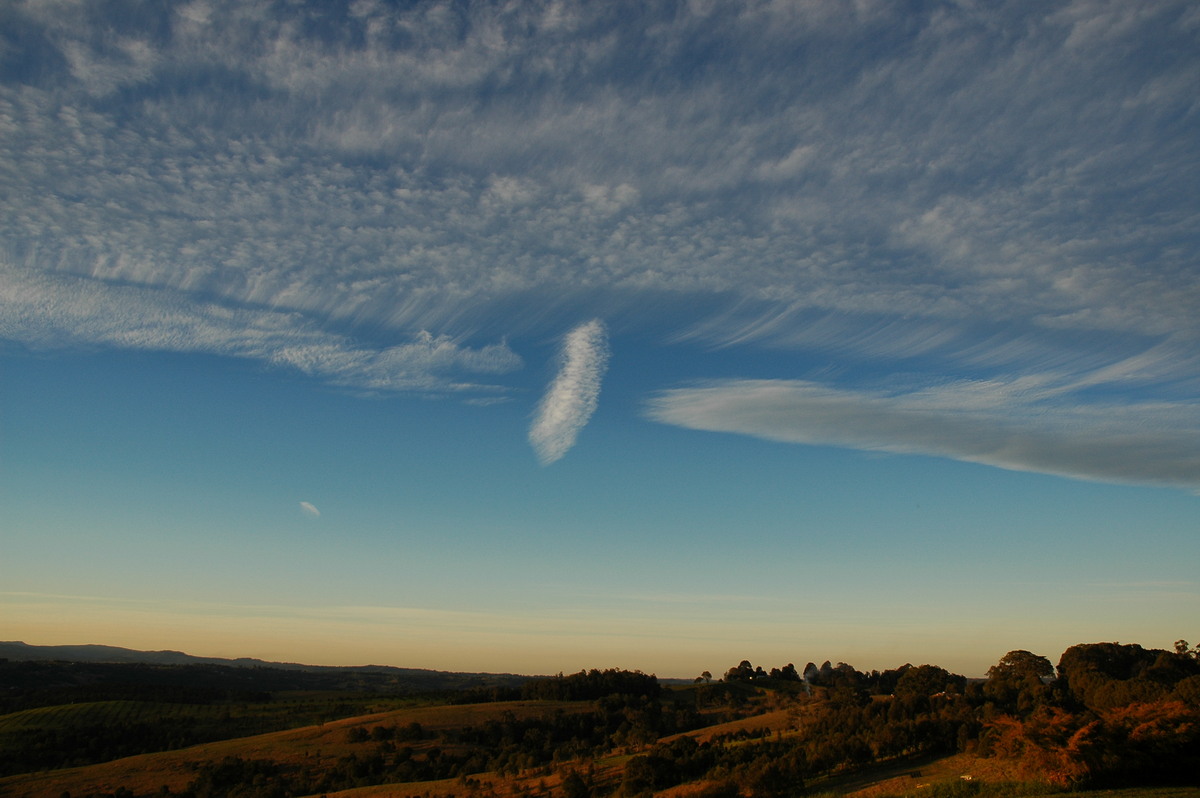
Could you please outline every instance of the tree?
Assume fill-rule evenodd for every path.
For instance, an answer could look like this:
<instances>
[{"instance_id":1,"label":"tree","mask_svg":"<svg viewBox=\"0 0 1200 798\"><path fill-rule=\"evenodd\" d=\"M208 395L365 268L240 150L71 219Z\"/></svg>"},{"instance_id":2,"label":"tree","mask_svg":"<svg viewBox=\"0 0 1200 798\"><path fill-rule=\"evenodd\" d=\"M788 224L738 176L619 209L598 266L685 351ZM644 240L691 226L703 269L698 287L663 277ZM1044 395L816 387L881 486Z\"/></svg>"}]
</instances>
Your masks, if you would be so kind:
<instances>
[{"instance_id":1,"label":"tree","mask_svg":"<svg viewBox=\"0 0 1200 798\"><path fill-rule=\"evenodd\" d=\"M629 796L639 795L672 786L678 782L678 768L670 758L653 754L635 756L627 762L623 778L622 787L623 794Z\"/></svg>"},{"instance_id":2,"label":"tree","mask_svg":"<svg viewBox=\"0 0 1200 798\"><path fill-rule=\"evenodd\" d=\"M769 677L776 680L798 682L802 680L794 664L789 663L782 668L772 668L769 673Z\"/></svg>"},{"instance_id":3,"label":"tree","mask_svg":"<svg viewBox=\"0 0 1200 798\"><path fill-rule=\"evenodd\" d=\"M925 664L907 669L897 681L895 695L929 696L946 691L952 680L951 674L946 670L938 666Z\"/></svg>"},{"instance_id":4,"label":"tree","mask_svg":"<svg viewBox=\"0 0 1200 798\"><path fill-rule=\"evenodd\" d=\"M1032 675L1042 679L1054 678L1054 667L1048 659L1025 650L1013 650L1004 655L998 663L990 668L987 673L988 677L1000 676L1007 677L1014 676L1023 677Z\"/></svg>"},{"instance_id":5,"label":"tree","mask_svg":"<svg viewBox=\"0 0 1200 798\"><path fill-rule=\"evenodd\" d=\"M563 798L589 798L591 791L587 783L581 775L572 769L564 778L562 782L562 790Z\"/></svg>"},{"instance_id":6,"label":"tree","mask_svg":"<svg viewBox=\"0 0 1200 798\"><path fill-rule=\"evenodd\" d=\"M1009 651L996 665L988 669L988 679L983 688L984 695L995 706L1003 711L1027 716L1038 707L1047 703L1050 697L1050 691L1045 682L1054 676L1054 669L1049 660L1025 650Z\"/></svg>"},{"instance_id":7,"label":"tree","mask_svg":"<svg viewBox=\"0 0 1200 798\"><path fill-rule=\"evenodd\" d=\"M755 676L755 670L753 665L747 660L743 660L736 666L728 670L725 675L725 681L745 681L752 680Z\"/></svg>"}]
</instances>

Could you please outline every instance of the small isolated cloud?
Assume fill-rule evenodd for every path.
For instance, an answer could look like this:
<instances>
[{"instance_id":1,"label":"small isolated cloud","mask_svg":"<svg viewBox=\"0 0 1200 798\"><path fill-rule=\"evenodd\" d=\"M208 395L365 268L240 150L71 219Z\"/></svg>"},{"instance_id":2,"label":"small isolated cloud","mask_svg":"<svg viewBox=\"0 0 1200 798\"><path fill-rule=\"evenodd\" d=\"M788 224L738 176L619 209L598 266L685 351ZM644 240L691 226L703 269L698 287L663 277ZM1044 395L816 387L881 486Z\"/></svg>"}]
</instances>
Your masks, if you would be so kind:
<instances>
[{"instance_id":1,"label":"small isolated cloud","mask_svg":"<svg viewBox=\"0 0 1200 798\"><path fill-rule=\"evenodd\" d=\"M299 505L303 513L311 517L320 517L321 514L318 508L309 502L305 501L301 501Z\"/></svg>"},{"instance_id":2,"label":"small isolated cloud","mask_svg":"<svg viewBox=\"0 0 1200 798\"><path fill-rule=\"evenodd\" d=\"M588 421L597 407L601 381L606 368L609 354L605 327L599 319L577 326L565 338L560 355L561 365L559 372L543 397L529 432L529 440L541 464L547 465L560 459L575 443L578 433Z\"/></svg>"},{"instance_id":3,"label":"small isolated cloud","mask_svg":"<svg viewBox=\"0 0 1200 798\"><path fill-rule=\"evenodd\" d=\"M932 455L1015 470L1047 473L1087 480L1168 485L1200 491L1200 407L1191 402L1137 401L1086 404L1060 384L1028 378L1009 381L964 381L899 392L836 388L803 380L729 380L660 392L647 407L648 418L686 428L738 433L781 442L839 446L868 451Z\"/></svg>"}]
</instances>

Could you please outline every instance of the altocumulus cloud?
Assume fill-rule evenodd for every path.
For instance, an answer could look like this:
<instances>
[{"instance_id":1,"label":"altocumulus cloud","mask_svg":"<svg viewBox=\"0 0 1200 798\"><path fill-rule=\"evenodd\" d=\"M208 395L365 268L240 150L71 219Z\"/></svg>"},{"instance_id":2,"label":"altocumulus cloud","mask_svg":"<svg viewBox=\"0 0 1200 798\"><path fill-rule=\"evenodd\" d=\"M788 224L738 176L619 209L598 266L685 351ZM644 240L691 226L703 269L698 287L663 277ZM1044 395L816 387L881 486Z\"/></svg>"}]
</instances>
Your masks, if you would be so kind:
<instances>
[{"instance_id":1,"label":"altocumulus cloud","mask_svg":"<svg viewBox=\"0 0 1200 798\"><path fill-rule=\"evenodd\" d=\"M529 440L540 462L544 465L557 461L575 444L579 432L586 424L597 407L602 378L606 368L609 353L605 328L601 320L592 320L575 328L566 336L560 352L561 364L559 372L542 398L529 432Z\"/></svg>"},{"instance_id":2,"label":"altocumulus cloud","mask_svg":"<svg viewBox=\"0 0 1200 798\"><path fill-rule=\"evenodd\" d=\"M210 353L256 360L359 392L445 392L480 404L505 398L522 359L508 346L598 316L706 346L790 350L860 371L923 376L924 385L892 393L823 385L846 405L815 427L816 386L780 383L794 412L776 433L892 450L945 451L956 457L1084 475L1186 482L1200 376L1198 245L1200 6L1192 0L1064 0L1058 3L787 3L537 0L511 5L437 0L416 4L214 0L174 5L115 0L105 4L7 3L0 31L0 185L0 339L36 349L91 346ZM1010 385L1051 370L1123 364L1146 352L1132 377L995 407L963 409L947 384ZM544 463L567 451L596 399L563 372L530 435ZM679 422L736 427L765 399L761 386L723 384L721 395L739 408L701 414L684 393L659 396L659 412ZM1001 437L950 442L912 421L945 415L947 430L969 413ZM1161 468L1109 461L1104 454L1154 455L1161 428L1137 428L1135 416L1182 430ZM1117 421L1134 425L1101 441L1092 434ZM868 441L856 425L871 418L878 430ZM597 385L603 357L591 359Z\"/></svg>"}]
</instances>

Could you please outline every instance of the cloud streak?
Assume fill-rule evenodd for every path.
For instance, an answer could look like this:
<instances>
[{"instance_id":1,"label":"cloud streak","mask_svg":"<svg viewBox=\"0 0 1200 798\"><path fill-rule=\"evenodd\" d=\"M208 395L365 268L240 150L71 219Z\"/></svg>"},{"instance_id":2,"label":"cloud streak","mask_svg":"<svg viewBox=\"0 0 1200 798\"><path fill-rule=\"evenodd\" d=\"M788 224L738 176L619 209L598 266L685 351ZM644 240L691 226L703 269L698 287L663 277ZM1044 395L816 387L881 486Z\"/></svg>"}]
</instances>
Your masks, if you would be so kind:
<instances>
[{"instance_id":1,"label":"cloud streak","mask_svg":"<svg viewBox=\"0 0 1200 798\"><path fill-rule=\"evenodd\" d=\"M304 514L314 518L322 516L319 509L309 502L305 501L301 501L299 504L301 510Z\"/></svg>"},{"instance_id":2,"label":"cloud streak","mask_svg":"<svg viewBox=\"0 0 1200 798\"><path fill-rule=\"evenodd\" d=\"M890 391L838 388L801 380L727 380L661 392L647 405L646 414L652 420L692 429L737 433L787 443L842 446L866 451L934 455L1014 470L1039 472L1097 481L1168 485L1200 491L1200 407L1193 402L1142 401L1081 403L1070 387L1046 378L1021 378L1009 380L961 381L913 390Z\"/></svg>"},{"instance_id":3,"label":"cloud streak","mask_svg":"<svg viewBox=\"0 0 1200 798\"><path fill-rule=\"evenodd\" d=\"M310 375L336 385L363 391L502 392L498 387L462 380L462 374L499 375L521 368L522 360L503 343L474 348L466 347L448 337L422 331L409 340L389 346L368 347L342 334L326 331L303 313L256 308L231 308L215 302L204 302L172 289L109 282L76 275L28 271L0 258L0 336L36 349L100 346L179 352L202 352L257 360Z\"/></svg>"},{"instance_id":4,"label":"cloud streak","mask_svg":"<svg viewBox=\"0 0 1200 798\"><path fill-rule=\"evenodd\" d=\"M573 329L565 338L560 351L560 369L541 400L529 431L529 440L540 463L544 466L561 459L575 443L579 433L597 408L602 378L606 369L609 355L606 330L601 320L592 320Z\"/></svg>"}]
</instances>

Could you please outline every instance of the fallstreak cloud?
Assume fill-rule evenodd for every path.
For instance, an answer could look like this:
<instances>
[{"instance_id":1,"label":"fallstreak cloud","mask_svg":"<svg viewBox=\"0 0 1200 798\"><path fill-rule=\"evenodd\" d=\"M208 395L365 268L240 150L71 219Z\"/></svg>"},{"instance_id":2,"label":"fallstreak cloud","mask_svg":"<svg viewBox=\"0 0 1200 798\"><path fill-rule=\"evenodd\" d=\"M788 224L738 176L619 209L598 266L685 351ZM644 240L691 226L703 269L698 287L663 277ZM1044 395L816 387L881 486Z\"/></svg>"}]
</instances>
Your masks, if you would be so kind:
<instances>
[{"instance_id":1,"label":"fallstreak cloud","mask_svg":"<svg viewBox=\"0 0 1200 798\"><path fill-rule=\"evenodd\" d=\"M540 462L546 465L561 459L574 444L581 429L585 426L597 407L602 378L607 366L608 354L607 337L603 322L592 320L573 329L565 338L560 355L561 361L560 370L543 397L529 432L529 439Z\"/></svg>"},{"instance_id":2,"label":"fallstreak cloud","mask_svg":"<svg viewBox=\"0 0 1200 798\"><path fill-rule=\"evenodd\" d=\"M581 318L605 317L614 337L654 332L672 345L825 357L839 378L791 369L785 356L765 379L659 392L649 415L669 423L889 451L915 451L1076 476L1195 485L1196 398L1200 391L1200 217L1199 6L1191 0L1086 0L1049 4L751 2L327 4L213 0L168 5L119 0L63 12L57 3L8 4L0 37L0 339L38 350L99 347L220 354L290 369L355 392L457 395L480 405L510 395L524 345ZM570 334L562 372L544 399L529 438L543 464L563 456L594 408L607 345L598 321ZM945 386L1071 383L1083 371L1097 380L1048 397L964 411ZM842 374L904 375L910 386L889 393Z\"/></svg>"}]
</instances>

